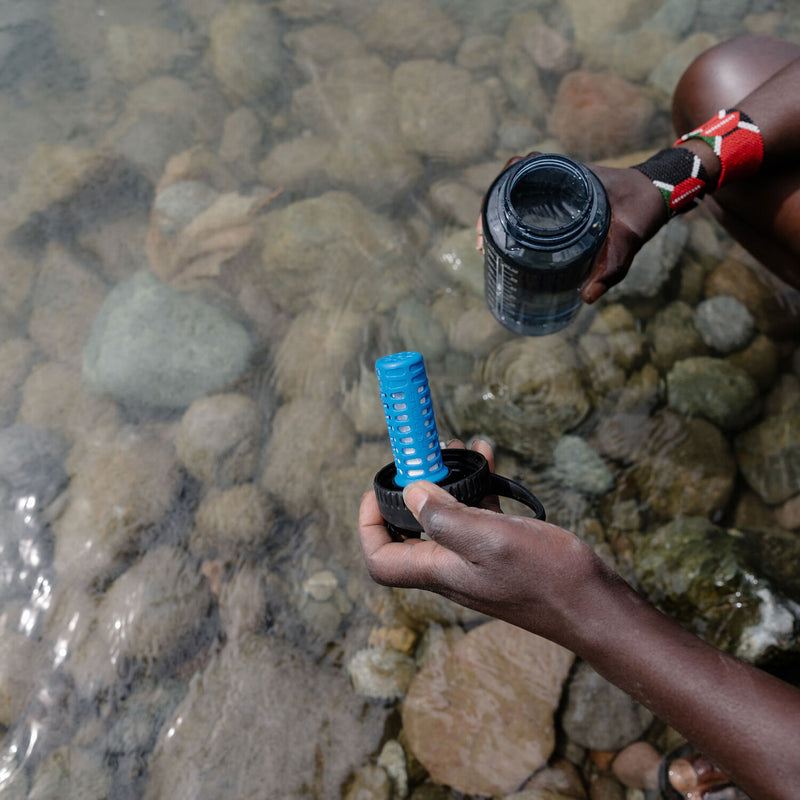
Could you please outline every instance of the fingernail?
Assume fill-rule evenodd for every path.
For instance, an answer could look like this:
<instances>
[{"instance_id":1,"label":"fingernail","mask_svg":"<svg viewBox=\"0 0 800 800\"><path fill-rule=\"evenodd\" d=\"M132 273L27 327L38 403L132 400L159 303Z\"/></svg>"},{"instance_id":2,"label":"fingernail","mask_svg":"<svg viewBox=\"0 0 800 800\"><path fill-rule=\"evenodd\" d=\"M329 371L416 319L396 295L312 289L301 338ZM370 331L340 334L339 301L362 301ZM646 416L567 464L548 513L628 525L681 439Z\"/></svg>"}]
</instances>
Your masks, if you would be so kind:
<instances>
[{"instance_id":1,"label":"fingernail","mask_svg":"<svg viewBox=\"0 0 800 800\"><path fill-rule=\"evenodd\" d=\"M421 511L428 497L427 489L418 481L406 486L403 491L403 498L406 505L416 517L420 511Z\"/></svg>"}]
</instances>

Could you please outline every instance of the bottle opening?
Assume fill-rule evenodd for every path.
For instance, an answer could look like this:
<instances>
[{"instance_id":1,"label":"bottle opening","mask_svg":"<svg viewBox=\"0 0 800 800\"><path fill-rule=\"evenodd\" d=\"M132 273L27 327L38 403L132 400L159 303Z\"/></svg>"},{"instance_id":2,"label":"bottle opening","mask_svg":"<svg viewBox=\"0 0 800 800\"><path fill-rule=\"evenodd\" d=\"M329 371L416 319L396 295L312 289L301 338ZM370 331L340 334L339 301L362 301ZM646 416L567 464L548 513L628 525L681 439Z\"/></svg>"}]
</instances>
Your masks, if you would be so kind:
<instances>
[{"instance_id":1,"label":"bottle opening","mask_svg":"<svg viewBox=\"0 0 800 800\"><path fill-rule=\"evenodd\" d=\"M540 161L534 160L520 170L512 179L508 187L507 199L509 216L521 232L530 236L548 238L562 236L574 230L583 224L591 210L593 195L592 189L581 172L568 164L548 158Z\"/></svg>"}]
</instances>

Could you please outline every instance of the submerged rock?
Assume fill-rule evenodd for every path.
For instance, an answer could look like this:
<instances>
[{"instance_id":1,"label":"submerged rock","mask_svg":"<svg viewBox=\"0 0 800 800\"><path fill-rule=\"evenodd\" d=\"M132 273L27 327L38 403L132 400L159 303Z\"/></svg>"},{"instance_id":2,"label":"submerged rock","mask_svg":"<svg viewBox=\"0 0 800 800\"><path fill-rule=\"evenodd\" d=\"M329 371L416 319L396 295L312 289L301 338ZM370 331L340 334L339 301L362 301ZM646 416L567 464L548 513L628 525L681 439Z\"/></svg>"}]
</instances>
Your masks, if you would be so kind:
<instances>
[{"instance_id":1,"label":"submerged rock","mask_svg":"<svg viewBox=\"0 0 800 800\"><path fill-rule=\"evenodd\" d=\"M178 426L175 441L178 456L189 473L202 482L222 488L249 481L254 477L258 463L261 441L261 413L256 403L244 394L226 393L202 398L193 402L184 414Z\"/></svg>"},{"instance_id":2,"label":"submerged rock","mask_svg":"<svg viewBox=\"0 0 800 800\"><path fill-rule=\"evenodd\" d=\"M394 72L392 85L397 104L400 128L410 149L423 155L455 163L463 163L479 156L489 148L494 134L494 116L488 91L483 85L474 82L469 72L445 62L427 59L403 62Z\"/></svg>"},{"instance_id":3,"label":"submerged rock","mask_svg":"<svg viewBox=\"0 0 800 800\"><path fill-rule=\"evenodd\" d=\"M733 491L736 472L736 464L728 442L714 425L701 418L685 418L669 411L662 411L653 418L640 420L644 425L632 434L637 440L632 453L632 474L644 499L658 516L666 519L681 516L703 515L711 518L726 508Z\"/></svg>"},{"instance_id":4,"label":"submerged rock","mask_svg":"<svg viewBox=\"0 0 800 800\"><path fill-rule=\"evenodd\" d=\"M404 250L407 244L404 232L387 217L377 214L351 194L343 192L328 192L320 196L295 202L284 208L268 212L263 219L263 250L259 276L267 292L281 309L296 313L311 307L373 313L391 308L396 304L399 295L408 289L402 281L387 280L387 272L394 266L406 268Z\"/></svg>"},{"instance_id":5,"label":"submerged rock","mask_svg":"<svg viewBox=\"0 0 800 800\"><path fill-rule=\"evenodd\" d=\"M798 636L800 632L800 605L780 592L763 572L764 562L752 555L763 549L749 545L747 533L718 527L702 517L689 517L667 524L651 534L638 536L635 545L635 570L642 587L650 599L671 616L714 645L754 663L765 662L778 651L798 650ZM796 544L793 557L796 562L798 552Z\"/></svg>"},{"instance_id":6,"label":"submerged rock","mask_svg":"<svg viewBox=\"0 0 800 800\"><path fill-rule=\"evenodd\" d=\"M372 647L357 651L346 666L356 692L365 697L378 700L394 700L404 697L412 680L416 674L417 668L414 659L405 653L382 647Z\"/></svg>"},{"instance_id":7,"label":"submerged rock","mask_svg":"<svg viewBox=\"0 0 800 800\"><path fill-rule=\"evenodd\" d=\"M576 70L567 74L560 82L548 124L551 134L557 137L567 151L581 159L598 159L642 148L645 143L645 132L654 111L653 102L641 88L616 75Z\"/></svg>"},{"instance_id":8,"label":"submerged rock","mask_svg":"<svg viewBox=\"0 0 800 800\"><path fill-rule=\"evenodd\" d=\"M695 324L705 343L719 353L725 354L742 350L752 339L755 332L755 325L752 315L744 305L734 297L723 295L717 295L701 302L695 310Z\"/></svg>"},{"instance_id":9,"label":"submerged rock","mask_svg":"<svg viewBox=\"0 0 800 800\"><path fill-rule=\"evenodd\" d=\"M590 495L601 495L611 490L615 484L614 476L608 466L584 439L578 436L564 436L559 441L554 451L554 470L557 476L569 487Z\"/></svg>"},{"instance_id":10,"label":"submerged rock","mask_svg":"<svg viewBox=\"0 0 800 800\"><path fill-rule=\"evenodd\" d=\"M34 774L28 796L29 800L105 800L111 793L112 775L101 754L75 746L66 746L50 752L38 766Z\"/></svg>"},{"instance_id":11,"label":"submerged rock","mask_svg":"<svg viewBox=\"0 0 800 800\"><path fill-rule=\"evenodd\" d=\"M561 695L562 685L573 661L573 654L557 645L501 621L492 621L478 627L450 647L444 644L432 654L409 688L403 707L403 725L411 749L436 781L468 794L506 794L517 789L530 774L545 765L554 747L555 732L553 716Z\"/></svg>"},{"instance_id":12,"label":"submerged rock","mask_svg":"<svg viewBox=\"0 0 800 800\"><path fill-rule=\"evenodd\" d=\"M246 330L221 310L193 296L175 291L147 272L140 272L115 287L107 297L94 320L91 333L83 353L84 378L97 390L107 392L123 403L181 408L206 393L220 389L237 379L247 367L252 350L250 338Z\"/></svg>"},{"instance_id":13,"label":"submerged rock","mask_svg":"<svg viewBox=\"0 0 800 800\"><path fill-rule=\"evenodd\" d=\"M583 386L576 353L567 342L556 336L516 338L501 345L491 352L480 369L474 381L458 386L453 394L451 413L455 422L454 427L462 436L489 431L498 444L525 455L547 462L559 435L576 427L589 413L591 405Z\"/></svg>"},{"instance_id":14,"label":"submerged rock","mask_svg":"<svg viewBox=\"0 0 800 800\"><path fill-rule=\"evenodd\" d=\"M677 362L666 377L668 406L679 413L704 417L723 430L740 430L760 412L760 394L757 384L743 369L719 358L697 357Z\"/></svg>"},{"instance_id":15,"label":"submerged rock","mask_svg":"<svg viewBox=\"0 0 800 800\"><path fill-rule=\"evenodd\" d=\"M167 513L178 491L180 480L178 464L172 447L151 433L127 429L106 439L100 438L88 447L73 453L71 467L70 502L65 511L54 523L56 538L55 565L59 573L75 581L82 577L91 578L103 575L125 557L136 551L140 534L158 521Z\"/></svg>"},{"instance_id":16,"label":"submerged rock","mask_svg":"<svg viewBox=\"0 0 800 800\"><path fill-rule=\"evenodd\" d=\"M237 100L246 102L262 100L276 88L281 78L280 44L277 22L271 9L267 6L254 3L237 2L226 5L212 21L209 30L209 57L217 77L227 93Z\"/></svg>"},{"instance_id":17,"label":"submerged rock","mask_svg":"<svg viewBox=\"0 0 800 800\"><path fill-rule=\"evenodd\" d=\"M221 797L316 797L322 800L339 800L342 784L355 764L365 763L378 746L388 710L366 705L353 691L342 673L312 659L278 639L247 636L229 645L192 682L187 696L163 727L149 764L149 780L144 800L169 797L179 800L214 800Z\"/></svg>"},{"instance_id":18,"label":"submerged rock","mask_svg":"<svg viewBox=\"0 0 800 800\"><path fill-rule=\"evenodd\" d=\"M114 581L99 603L97 615L99 627L107 642L110 660L115 664L119 658L135 658L147 661L156 661L168 655L200 629L211 601L211 595L206 582L188 556L180 549L162 545L149 551L141 559Z\"/></svg>"},{"instance_id":19,"label":"submerged rock","mask_svg":"<svg viewBox=\"0 0 800 800\"><path fill-rule=\"evenodd\" d=\"M596 750L611 751L617 750L637 740L647 729L655 717L651 712L597 673L586 663L580 663L569 684L567 701L562 718L562 724L565 732L572 742L584 747Z\"/></svg>"},{"instance_id":20,"label":"submerged rock","mask_svg":"<svg viewBox=\"0 0 800 800\"><path fill-rule=\"evenodd\" d=\"M748 483L767 504L782 503L797 493L800 486L800 410L794 409L767 418L738 436L735 443L736 457L741 471Z\"/></svg>"}]
</instances>

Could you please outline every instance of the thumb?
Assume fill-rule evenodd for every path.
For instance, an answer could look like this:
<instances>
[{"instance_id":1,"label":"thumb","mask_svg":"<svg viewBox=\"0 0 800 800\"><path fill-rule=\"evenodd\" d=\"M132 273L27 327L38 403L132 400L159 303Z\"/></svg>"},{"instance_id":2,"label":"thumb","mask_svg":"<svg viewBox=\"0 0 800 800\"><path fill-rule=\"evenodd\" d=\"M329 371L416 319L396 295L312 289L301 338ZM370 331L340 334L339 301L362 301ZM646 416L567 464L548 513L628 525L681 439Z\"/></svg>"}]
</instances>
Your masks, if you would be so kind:
<instances>
[{"instance_id":1,"label":"thumb","mask_svg":"<svg viewBox=\"0 0 800 800\"><path fill-rule=\"evenodd\" d=\"M489 528L496 514L485 509L470 507L463 504L442 488L428 481L417 481L406 486L403 492L404 501L432 540L471 560L477 556Z\"/></svg>"}]
</instances>

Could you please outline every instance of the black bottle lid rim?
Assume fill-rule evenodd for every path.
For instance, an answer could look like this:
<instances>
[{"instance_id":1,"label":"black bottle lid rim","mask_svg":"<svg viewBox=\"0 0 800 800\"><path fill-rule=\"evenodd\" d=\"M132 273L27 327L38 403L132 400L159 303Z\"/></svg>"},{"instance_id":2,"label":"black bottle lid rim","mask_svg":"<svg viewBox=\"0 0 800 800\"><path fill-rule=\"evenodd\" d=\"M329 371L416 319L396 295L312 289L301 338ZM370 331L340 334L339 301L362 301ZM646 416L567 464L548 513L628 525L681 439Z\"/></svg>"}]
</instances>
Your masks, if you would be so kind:
<instances>
[{"instance_id":1,"label":"black bottle lid rim","mask_svg":"<svg viewBox=\"0 0 800 800\"><path fill-rule=\"evenodd\" d=\"M476 506L488 495L495 494L516 500L531 508L538 519L545 520L545 511L540 501L524 487L509 479L491 472L484 456L475 451L459 449L443 449L442 454L443 463L449 468L448 476L438 483L464 505ZM404 503L402 489L395 483L396 467L392 461L377 472L373 482L379 508L383 517L391 528L406 534L414 534L422 531L422 527Z\"/></svg>"}]
</instances>

